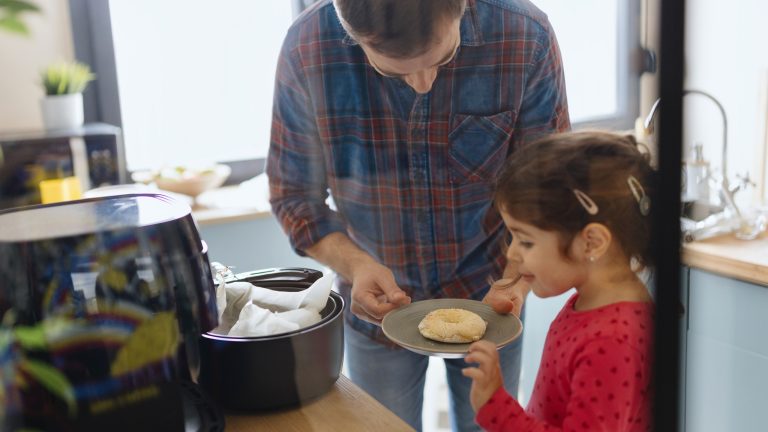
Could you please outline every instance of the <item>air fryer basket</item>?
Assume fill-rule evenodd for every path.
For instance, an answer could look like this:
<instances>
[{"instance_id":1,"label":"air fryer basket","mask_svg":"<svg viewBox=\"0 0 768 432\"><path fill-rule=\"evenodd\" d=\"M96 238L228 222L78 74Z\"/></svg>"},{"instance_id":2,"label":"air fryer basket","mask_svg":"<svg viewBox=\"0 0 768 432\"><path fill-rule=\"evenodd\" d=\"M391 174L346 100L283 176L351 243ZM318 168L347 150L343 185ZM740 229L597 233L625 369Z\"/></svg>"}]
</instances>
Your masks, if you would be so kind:
<instances>
[{"instance_id":1,"label":"air fryer basket","mask_svg":"<svg viewBox=\"0 0 768 432\"><path fill-rule=\"evenodd\" d=\"M331 292L327 304L321 312L321 321L312 326L292 332L272 336L254 337L230 337L206 333L201 336L201 361L200 384L220 406L229 411L250 411L267 410L295 406L323 395L330 389L339 377L343 358L343 318L344 300L337 293ZM305 289L322 276L320 272L308 269L287 268L264 270L239 274L227 281L245 281L261 287L284 291L299 291Z\"/></svg>"}]
</instances>

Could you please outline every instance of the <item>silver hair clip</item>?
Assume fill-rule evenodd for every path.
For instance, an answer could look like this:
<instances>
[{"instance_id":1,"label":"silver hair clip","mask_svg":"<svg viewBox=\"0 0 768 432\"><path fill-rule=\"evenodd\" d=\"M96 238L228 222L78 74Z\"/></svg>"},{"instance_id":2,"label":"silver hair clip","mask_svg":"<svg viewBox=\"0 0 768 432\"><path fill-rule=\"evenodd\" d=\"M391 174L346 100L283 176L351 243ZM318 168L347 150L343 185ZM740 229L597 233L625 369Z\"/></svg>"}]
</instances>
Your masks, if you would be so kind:
<instances>
[{"instance_id":1,"label":"silver hair clip","mask_svg":"<svg viewBox=\"0 0 768 432\"><path fill-rule=\"evenodd\" d=\"M573 189L573 192L579 202L588 214L592 215L596 215L598 213L599 209L596 203L586 194L578 189Z\"/></svg>"},{"instance_id":2,"label":"silver hair clip","mask_svg":"<svg viewBox=\"0 0 768 432\"><path fill-rule=\"evenodd\" d=\"M627 183L635 198L638 203L640 213L644 216L648 215L650 211L651 203L650 197L647 196L641 184L635 177L630 175L627 180Z\"/></svg>"}]
</instances>

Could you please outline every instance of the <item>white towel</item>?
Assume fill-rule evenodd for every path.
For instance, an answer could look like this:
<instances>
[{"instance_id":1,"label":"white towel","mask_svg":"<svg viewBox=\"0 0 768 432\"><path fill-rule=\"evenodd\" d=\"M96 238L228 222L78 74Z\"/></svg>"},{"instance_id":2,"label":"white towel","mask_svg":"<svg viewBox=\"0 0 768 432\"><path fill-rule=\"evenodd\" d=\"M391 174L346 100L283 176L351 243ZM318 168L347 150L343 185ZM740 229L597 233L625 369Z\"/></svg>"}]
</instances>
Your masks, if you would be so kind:
<instances>
[{"instance_id":1,"label":"white towel","mask_svg":"<svg viewBox=\"0 0 768 432\"><path fill-rule=\"evenodd\" d=\"M220 279L216 294L218 310L220 311L220 325L212 333L224 335L245 337L264 336L293 331L310 326L320 321L320 311L325 307L331 289L333 276L329 273L319 279L306 289L301 291L287 292L258 287L246 282L225 283Z\"/></svg>"}]
</instances>

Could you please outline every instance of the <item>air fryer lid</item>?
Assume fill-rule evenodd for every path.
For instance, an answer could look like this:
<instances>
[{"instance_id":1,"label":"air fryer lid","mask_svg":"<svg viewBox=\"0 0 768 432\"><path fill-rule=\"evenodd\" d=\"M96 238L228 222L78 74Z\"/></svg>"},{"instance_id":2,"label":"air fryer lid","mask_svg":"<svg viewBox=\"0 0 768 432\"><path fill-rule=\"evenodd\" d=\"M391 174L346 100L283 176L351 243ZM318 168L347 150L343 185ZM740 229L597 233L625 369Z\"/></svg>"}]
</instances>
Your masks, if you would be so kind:
<instances>
[{"instance_id":1,"label":"air fryer lid","mask_svg":"<svg viewBox=\"0 0 768 432\"><path fill-rule=\"evenodd\" d=\"M23 207L0 212L0 242L27 242L89 234L90 233L136 229L178 220L190 215L189 207L164 195L154 194L145 195L129 195L99 198L45 205Z\"/></svg>"},{"instance_id":2,"label":"air fryer lid","mask_svg":"<svg viewBox=\"0 0 768 432\"><path fill-rule=\"evenodd\" d=\"M39 429L82 429L89 424L103 424L104 416L127 418L159 408L173 411L176 390L172 383L188 377L196 362L197 342L200 333L216 327L217 318L213 280L204 245L199 236L188 206L163 195L141 194L98 198L57 204L26 207L0 212L0 367L11 374L0 374L6 395L1 429L23 426ZM26 377L22 387L13 378L16 374ZM31 374L30 361L37 365Z\"/></svg>"},{"instance_id":3,"label":"air fryer lid","mask_svg":"<svg viewBox=\"0 0 768 432\"><path fill-rule=\"evenodd\" d=\"M188 318L181 325L194 325L196 333L214 328L217 324L215 289L204 245L194 224L189 206L161 194L136 194L26 207L0 212L0 288L0 314L13 307L18 319L35 323L62 302L70 302L77 297L86 302L96 296L127 299L145 306L174 300L187 311ZM51 296L49 291L55 283L58 296Z\"/></svg>"}]
</instances>

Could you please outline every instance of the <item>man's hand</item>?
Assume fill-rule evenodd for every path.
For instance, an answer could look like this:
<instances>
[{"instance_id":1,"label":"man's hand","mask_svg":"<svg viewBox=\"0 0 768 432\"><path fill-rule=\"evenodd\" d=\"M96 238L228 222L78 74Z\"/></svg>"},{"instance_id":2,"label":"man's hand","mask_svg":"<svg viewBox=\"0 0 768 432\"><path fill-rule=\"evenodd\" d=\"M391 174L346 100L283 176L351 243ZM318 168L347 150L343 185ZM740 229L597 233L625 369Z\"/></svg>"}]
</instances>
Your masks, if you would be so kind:
<instances>
[{"instance_id":1,"label":"man's hand","mask_svg":"<svg viewBox=\"0 0 768 432\"><path fill-rule=\"evenodd\" d=\"M515 279L501 279L493 283L485 297L483 298L483 302L490 305L497 313L504 314L512 313L516 316L519 317L526 297L530 289L527 283L520 279L516 283L512 283Z\"/></svg>"},{"instance_id":2,"label":"man's hand","mask_svg":"<svg viewBox=\"0 0 768 432\"><path fill-rule=\"evenodd\" d=\"M412 301L396 283L392 272L354 244L344 233L334 232L324 237L314 245L306 250L307 254L316 260L330 267L340 275L352 283L351 300L351 311L359 318L370 322L379 325L384 315L402 305L408 304Z\"/></svg>"},{"instance_id":3,"label":"man's hand","mask_svg":"<svg viewBox=\"0 0 768 432\"><path fill-rule=\"evenodd\" d=\"M481 340L470 345L469 349L469 353L465 359L466 363L477 363L478 367L469 367L462 370L463 375L472 379L472 384L470 394L470 403L476 414L483 405L484 405L499 388L503 386L503 382L498 353L495 345L489 341Z\"/></svg>"},{"instance_id":4,"label":"man's hand","mask_svg":"<svg viewBox=\"0 0 768 432\"><path fill-rule=\"evenodd\" d=\"M369 261L364 264L357 265L352 272L351 311L359 318L375 324L380 325L383 318L387 313L403 305L409 304L411 300L402 289L397 286L392 273L389 269L373 261Z\"/></svg>"}]
</instances>

